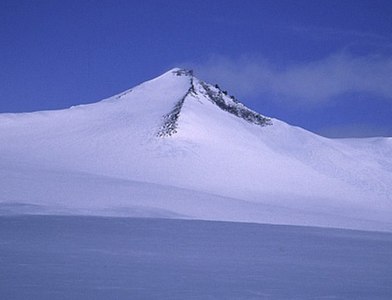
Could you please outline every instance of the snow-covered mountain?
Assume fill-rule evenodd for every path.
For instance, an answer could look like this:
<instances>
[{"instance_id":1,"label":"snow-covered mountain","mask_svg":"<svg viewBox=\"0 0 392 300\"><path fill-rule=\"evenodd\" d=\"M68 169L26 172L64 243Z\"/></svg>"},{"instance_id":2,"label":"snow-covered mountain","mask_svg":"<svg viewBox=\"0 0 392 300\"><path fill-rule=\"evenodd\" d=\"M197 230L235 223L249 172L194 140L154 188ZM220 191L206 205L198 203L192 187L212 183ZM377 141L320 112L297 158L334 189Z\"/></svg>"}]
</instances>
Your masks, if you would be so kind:
<instances>
[{"instance_id":1,"label":"snow-covered mountain","mask_svg":"<svg viewBox=\"0 0 392 300\"><path fill-rule=\"evenodd\" d=\"M156 78L118 95L94 104L76 106L65 110L0 115L0 212L5 213L51 213L167 217L306 225L392 231L392 138L346 139L328 139L275 119L265 117L249 109L217 86L213 86L194 77L191 71L173 69Z\"/></svg>"}]
</instances>

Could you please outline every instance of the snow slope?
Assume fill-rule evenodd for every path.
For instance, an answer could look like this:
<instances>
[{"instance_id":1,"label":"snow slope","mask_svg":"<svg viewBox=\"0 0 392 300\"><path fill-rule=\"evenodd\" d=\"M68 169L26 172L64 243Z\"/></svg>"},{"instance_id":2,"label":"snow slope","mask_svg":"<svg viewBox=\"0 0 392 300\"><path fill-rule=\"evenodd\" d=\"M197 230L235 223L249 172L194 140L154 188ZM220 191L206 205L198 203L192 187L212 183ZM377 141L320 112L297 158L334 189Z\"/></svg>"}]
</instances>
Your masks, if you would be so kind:
<instances>
[{"instance_id":1,"label":"snow slope","mask_svg":"<svg viewBox=\"0 0 392 300\"><path fill-rule=\"evenodd\" d=\"M168 217L173 218L190 218L351 228L392 231L392 138L354 139L327 139L275 119L270 119L253 112L218 88L196 79L190 71L174 69L123 93L94 104L78 106L63 110L0 115L0 213L49 213Z\"/></svg>"}]
</instances>

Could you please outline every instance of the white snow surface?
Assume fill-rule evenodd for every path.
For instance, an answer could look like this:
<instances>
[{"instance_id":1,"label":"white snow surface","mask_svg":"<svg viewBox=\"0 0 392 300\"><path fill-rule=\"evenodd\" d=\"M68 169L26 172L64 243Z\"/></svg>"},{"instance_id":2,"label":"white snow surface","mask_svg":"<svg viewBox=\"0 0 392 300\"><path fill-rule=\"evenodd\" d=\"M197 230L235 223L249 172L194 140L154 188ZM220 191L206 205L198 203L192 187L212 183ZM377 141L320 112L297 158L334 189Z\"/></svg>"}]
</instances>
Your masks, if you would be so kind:
<instances>
[{"instance_id":1,"label":"white snow surface","mask_svg":"<svg viewBox=\"0 0 392 300\"><path fill-rule=\"evenodd\" d=\"M253 300L257 299L292 300L350 299L361 300L392 300L392 233L280 225L145 218L125 218L74 216L25 216L0 216L0 299L24 300L29 299L49 300L80 299L108 300L135 299L193 300L198 299Z\"/></svg>"},{"instance_id":2,"label":"white snow surface","mask_svg":"<svg viewBox=\"0 0 392 300\"><path fill-rule=\"evenodd\" d=\"M275 119L264 126L257 125L222 109L209 98L206 87L221 97L227 105L246 109L243 105L196 78L189 72L173 69L156 78L118 95L93 104L76 106L64 110L0 115L0 214L24 213L71 214L183 218L317 226L392 231L392 138L340 139L328 139ZM161 133L170 113L179 105L178 115L170 136Z\"/></svg>"}]
</instances>

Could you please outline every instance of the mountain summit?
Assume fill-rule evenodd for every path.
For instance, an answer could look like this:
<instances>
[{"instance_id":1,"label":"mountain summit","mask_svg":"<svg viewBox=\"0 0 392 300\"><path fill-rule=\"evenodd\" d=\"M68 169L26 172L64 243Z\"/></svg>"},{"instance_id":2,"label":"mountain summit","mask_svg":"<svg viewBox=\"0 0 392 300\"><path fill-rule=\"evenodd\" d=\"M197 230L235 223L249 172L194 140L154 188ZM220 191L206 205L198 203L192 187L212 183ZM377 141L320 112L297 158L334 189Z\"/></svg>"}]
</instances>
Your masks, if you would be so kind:
<instances>
[{"instance_id":1,"label":"mountain summit","mask_svg":"<svg viewBox=\"0 0 392 300\"><path fill-rule=\"evenodd\" d=\"M176 133L178 125L178 119L185 101L189 99L189 101L198 101L203 104L206 100L214 104L222 110L247 121L254 124L263 126L272 124L269 119L249 109L241 103L233 96L228 96L227 91L222 91L218 85L212 86L204 82L199 80L193 76L193 71L176 68L167 73L177 76L184 76L189 78L189 88L183 97L178 101L170 112L164 116L164 123L159 132L158 131L158 136L170 136L175 133Z\"/></svg>"},{"instance_id":2,"label":"mountain summit","mask_svg":"<svg viewBox=\"0 0 392 300\"><path fill-rule=\"evenodd\" d=\"M388 138L354 139L328 139L253 111L221 89L196 78L191 71L175 68L162 75L115 96L93 104L76 106L69 109L18 114L0 114L0 213L35 213L80 214L189 218L283 224L290 224L392 231L392 140Z\"/></svg>"}]
</instances>

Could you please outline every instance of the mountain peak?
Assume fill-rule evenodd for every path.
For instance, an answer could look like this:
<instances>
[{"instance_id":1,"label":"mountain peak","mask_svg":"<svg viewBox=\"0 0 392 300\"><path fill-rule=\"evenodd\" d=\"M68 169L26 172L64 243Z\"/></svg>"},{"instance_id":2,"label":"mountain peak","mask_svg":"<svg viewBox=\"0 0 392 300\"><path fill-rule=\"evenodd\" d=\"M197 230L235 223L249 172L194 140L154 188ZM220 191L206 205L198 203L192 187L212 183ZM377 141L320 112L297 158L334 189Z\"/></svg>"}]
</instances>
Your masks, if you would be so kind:
<instances>
[{"instance_id":1,"label":"mountain peak","mask_svg":"<svg viewBox=\"0 0 392 300\"><path fill-rule=\"evenodd\" d=\"M247 107L233 96L228 94L228 92L221 89L217 84L212 85L200 80L193 76L193 70L175 68L165 73L166 74L170 73L179 76L185 76L190 77L190 83L189 88L181 99L177 101L170 112L163 116L163 123L157 134L158 137L166 137L171 136L177 132L179 118L184 104L186 100L200 104L211 103L222 111L228 113L255 125L264 126L272 124L271 119L264 116L252 110Z\"/></svg>"},{"instance_id":2,"label":"mountain peak","mask_svg":"<svg viewBox=\"0 0 392 300\"><path fill-rule=\"evenodd\" d=\"M189 69L182 68L176 67L173 68L165 72L161 75L157 77L155 79L168 76L166 75L184 76L192 77L194 75L193 70Z\"/></svg>"},{"instance_id":3,"label":"mountain peak","mask_svg":"<svg viewBox=\"0 0 392 300\"><path fill-rule=\"evenodd\" d=\"M173 69L169 71L178 76L193 76L193 70L189 69L175 68L173 68Z\"/></svg>"}]
</instances>

